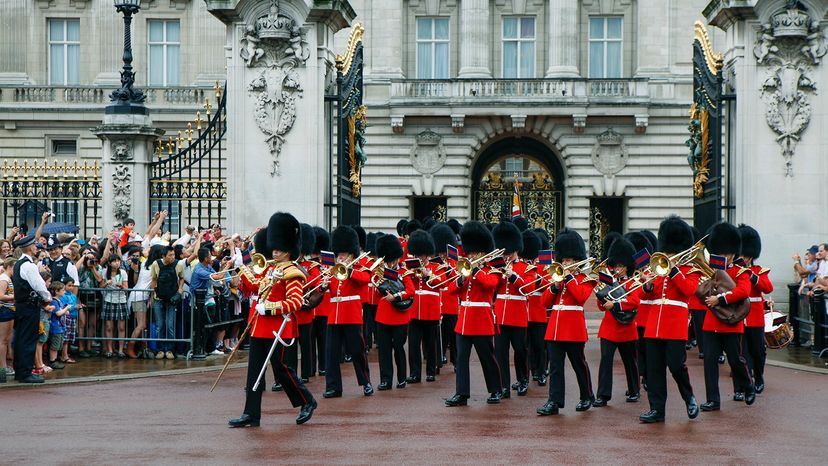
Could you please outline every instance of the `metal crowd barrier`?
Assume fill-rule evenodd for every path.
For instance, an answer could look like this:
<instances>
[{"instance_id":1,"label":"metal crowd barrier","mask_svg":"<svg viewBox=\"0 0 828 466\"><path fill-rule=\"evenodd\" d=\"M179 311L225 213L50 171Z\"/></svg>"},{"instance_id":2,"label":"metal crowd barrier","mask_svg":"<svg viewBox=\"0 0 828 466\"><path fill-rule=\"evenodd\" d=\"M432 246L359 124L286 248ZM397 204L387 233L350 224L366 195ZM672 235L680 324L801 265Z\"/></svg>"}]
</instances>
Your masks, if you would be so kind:
<instances>
[{"instance_id":1,"label":"metal crowd barrier","mask_svg":"<svg viewBox=\"0 0 828 466\"><path fill-rule=\"evenodd\" d=\"M828 350L828 346L826 343L826 330L828 330L828 325L826 325L826 306L825 293L814 294L810 301L811 309L811 317L813 321L813 325L814 343L812 349L812 353L818 357L822 357Z\"/></svg>"},{"instance_id":2,"label":"metal crowd barrier","mask_svg":"<svg viewBox=\"0 0 828 466\"><path fill-rule=\"evenodd\" d=\"M231 314L229 310L230 300L221 295L214 296L215 304L211 309L207 310L205 305L206 299L206 290L195 290L193 294L194 296L194 310L192 324L194 330L192 334L193 348L192 359L204 359L206 356L206 346L209 342L210 333L214 330L223 326L229 326L247 321L244 312L244 306L242 306L242 315L236 316Z\"/></svg>"}]
</instances>

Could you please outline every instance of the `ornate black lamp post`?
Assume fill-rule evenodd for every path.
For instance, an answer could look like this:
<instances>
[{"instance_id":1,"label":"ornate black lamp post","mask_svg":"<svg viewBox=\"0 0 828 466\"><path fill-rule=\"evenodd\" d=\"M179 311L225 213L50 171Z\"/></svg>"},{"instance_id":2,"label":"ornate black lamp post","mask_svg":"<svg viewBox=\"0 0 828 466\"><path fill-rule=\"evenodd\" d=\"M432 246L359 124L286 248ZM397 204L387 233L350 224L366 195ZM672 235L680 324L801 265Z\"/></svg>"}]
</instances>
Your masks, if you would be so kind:
<instances>
[{"instance_id":1,"label":"ornate black lamp post","mask_svg":"<svg viewBox=\"0 0 828 466\"><path fill-rule=\"evenodd\" d=\"M106 114L148 114L148 110L144 107L143 103L146 97L142 91L134 88L135 74L132 70L132 60L131 29L132 15L137 13L140 9L141 0L113 0L116 11L123 13L125 26L124 35L123 69L121 73L121 87L111 93L111 102L106 109Z\"/></svg>"}]
</instances>

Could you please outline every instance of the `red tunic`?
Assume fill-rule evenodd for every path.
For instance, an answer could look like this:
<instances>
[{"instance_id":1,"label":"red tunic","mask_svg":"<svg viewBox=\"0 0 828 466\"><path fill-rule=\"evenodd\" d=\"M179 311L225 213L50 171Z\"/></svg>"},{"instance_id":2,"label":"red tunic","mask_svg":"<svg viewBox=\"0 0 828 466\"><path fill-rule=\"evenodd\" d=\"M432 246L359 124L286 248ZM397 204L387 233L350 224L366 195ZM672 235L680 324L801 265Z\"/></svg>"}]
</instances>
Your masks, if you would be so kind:
<instances>
[{"instance_id":1,"label":"red tunic","mask_svg":"<svg viewBox=\"0 0 828 466\"><path fill-rule=\"evenodd\" d=\"M328 324L363 324L361 300L360 293L362 289L367 287L370 277L368 272L354 269L351 273L350 277L341 282L335 278L331 279L330 287L328 291L331 297Z\"/></svg>"},{"instance_id":2,"label":"red tunic","mask_svg":"<svg viewBox=\"0 0 828 466\"><path fill-rule=\"evenodd\" d=\"M459 299L458 295L449 292L449 283L445 283L440 290L440 294L441 306L440 311L441 315L459 315ZM446 259L444 264L439 269L438 276L432 278L432 283L439 284L450 279L456 279L457 275L455 271L456 261L452 260Z\"/></svg>"},{"instance_id":3,"label":"red tunic","mask_svg":"<svg viewBox=\"0 0 828 466\"><path fill-rule=\"evenodd\" d=\"M361 303L371 304L372 298L373 290L366 285L361 289L359 294L361 299ZM356 269L368 269L372 264L374 260L369 257L363 257L355 266Z\"/></svg>"},{"instance_id":4,"label":"red tunic","mask_svg":"<svg viewBox=\"0 0 828 466\"><path fill-rule=\"evenodd\" d=\"M579 273L567 282L560 283L560 290L556 293L552 293L552 288L546 290L541 298L544 306L552 308L544 340L551 341L586 342L588 339L583 306L592 292L595 285L594 280L588 280L585 274Z\"/></svg>"},{"instance_id":5,"label":"red tunic","mask_svg":"<svg viewBox=\"0 0 828 466\"><path fill-rule=\"evenodd\" d=\"M520 327L527 327L529 314L528 299L525 295L530 293L534 288L535 274L534 267L519 260L512 264L512 269L519 277L513 282L499 274L499 282L495 299L495 310L496 322L500 325L506 325ZM523 293L519 292L520 288L528 284Z\"/></svg>"},{"instance_id":6,"label":"red tunic","mask_svg":"<svg viewBox=\"0 0 828 466\"><path fill-rule=\"evenodd\" d=\"M750 274L746 271L741 274L742 268L730 265L725 271L729 274L736 284L732 291L725 292L724 297L728 303L734 303L748 298L751 290L751 284L749 278ZM744 322L740 321L734 324L728 324L718 319L712 312L708 311L705 317L703 327L703 331L722 333L744 333Z\"/></svg>"},{"instance_id":7,"label":"red tunic","mask_svg":"<svg viewBox=\"0 0 828 466\"><path fill-rule=\"evenodd\" d=\"M533 291L528 296L529 313L528 322L541 323L547 323L548 319L547 308L544 304L542 298L544 291ZM549 283L548 275L546 274L545 270L541 270L536 276L535 290L539 288L544 287Z\"/></svg>"},{"instance_id":8,"label":"red tunic","mask_svg":"<svg viewBox=\"0 0 828 466\"><path fill-rule=\"evenodd\" d=\"M313 317L328 317L331 306L329 293L325 292L319 305L313 309ZM310 290L318 285L321 278L321 274L328 270L328 267L319 265L318 269L320 273L319 276L314 277L313 274L305 286L306 291Z\"/></svg>"},{"instance_id":9,"label":"red tunic","mask_svg":"<svg viewBox=\"0 0 828 466\"><path fill-rule=\"evenodd\" d=\"M764 328L764 316L765 312L764 305L765 301L763 295L772 293L774 288L769 278L769 271L762 273L762 267L755 265L749 268L759 277L756 285L751 284L751 289L749 297L751 305L751 309L745 321L746 327L760 327Z\"/></svg>"},{"instance_id":10,"label":"red tunic","mask_svg":"<svg viewBox=\"0 0 828 466\"><path fill-rule=\"evenodd\" d=\"M278 267L284 271L285 278L275 281L272 286L265 302L268 314L260 316L255 309L250 313L250 318L255 320L251 329L251 336L257 338L274 339L273 331L278 332L284 319L283 314L293 314L301 308L303 300L303 286L305 282L305 276L294 264L288 263L272 267L266 271L265 275ZM298 327L297 320L292 318L281 334L282 339L294 338L298 337ZM272 307L280 302L283 309L277 310ZM261 280L267 280L264 276Z\"/></svg>"},{"instance_id":11,"label":"red tunic","mask_svg":"<svg viewBox=\"0 0 828 466\"><path fill-rule=\"evenodd\" d=\"M410 319L410 315L408 310L399 310L390 302L385 299L380 299L377 310L375 321L387 325L404 325L409 323ZM406 276L401 279L405 289L401 299L407 299L413 296L415 289L410 276Z\"/></svg>"},{"instance_id":12,"label":"red tunic","mask_svg":"<svg viewBox=\"0 0 828 466\"><path fill-rule=\"evenodd\" d=\"M498 277L494 274L490 273L490 269L487 267L480 270L471 277L464 280L462 286L457 286L456 280L449 283L449 292L461 298L458 319L455 329L456 333L468 336L493 336L495 332L494 318L492 306L493 295L498 284Z\"/></svg>"},{"instance_id":13,"label":"red tunic","mask_svg":"<svg viewBox=\"0 0 828 466\"><path fill-rule=\"evenodd\" d=\"M305 285L305 290L308 290L317 285L321 275L321 270L320 265L316 262L307 260L300 263L308 272L308 278ZM298 325L303 325L310 324L314 317L314 309L301 309L295 313L296 319Z\"/></svg>"},{"instance_id":14,"label":"red tunic","mask_svg":"<svg viewBox=\"0 0 828 466\"><path fill-rule=\"evenodd\" d=\"M687 340L688 334L689 311L687 303L690 295L694 294L699 284L700 273L692 270L690 266L684 265L679 268L679 272L672 278L668 276L655 278L653 282L653 289L650 293L642 292L639 303L651 305L645 332L645 338L652 338L672 340Z\"/></svg>"},{"instance_id":15,"label":"red tunic","mask_svg":"<svg viewBox=\"0 0 828 466\"><path fill-rule=\"evenodd\" d=\"M628 324L622 324L617 321L610 311L606 311L602 303L598 301L598 308L605 311L599 330L598 337L613 342L620 343L638 340L638 333L636 324L634 320ZM642 291L641 288L631 293L620 302L621 310L628 311L638 308ZM629 291L635 283L630 280L624 288Z\"/></svg>"},{"instance_id":16,"label":"red tunic","mask_svg":"<svg viewBox=\"0 0 828 466\"><path fill-rule=\"evenodd\" d=\"M422 279L415 274L410 274L405 278L410 278L414 289L414 302L410 310L410 315L411 319L430 321L439 321L441 313L441 298L439 288L433 287L428 284L429 281L434 284L439 284L439 280L442 275L438 270L439 264L428 263L425 267L432 272L432 278L437 278L437 280L430 280Z\"/></svg>"}]
</instances>

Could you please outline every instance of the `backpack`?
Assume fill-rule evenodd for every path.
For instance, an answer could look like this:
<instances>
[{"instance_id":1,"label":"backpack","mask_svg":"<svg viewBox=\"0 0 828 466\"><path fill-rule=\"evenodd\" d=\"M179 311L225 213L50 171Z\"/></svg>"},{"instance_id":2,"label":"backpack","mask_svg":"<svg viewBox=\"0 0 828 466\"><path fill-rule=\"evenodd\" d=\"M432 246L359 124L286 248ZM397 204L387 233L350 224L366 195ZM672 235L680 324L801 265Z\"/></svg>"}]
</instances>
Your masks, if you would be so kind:
<instances>
[{"instance_id":1,"label":"backpack","mask_svg":"<svg viewBox=\"0 0 828 466\"><path fill-rule=\"evenodd\" d=\"M156 294L156 298L166 301L170 301L178 292L178 284L179 282L176 270L177 266L177 262L174 262L169 265L165 265L162 259L158 259L158 263L159 269L157 281Z\"/></svg>"}]
</instances>

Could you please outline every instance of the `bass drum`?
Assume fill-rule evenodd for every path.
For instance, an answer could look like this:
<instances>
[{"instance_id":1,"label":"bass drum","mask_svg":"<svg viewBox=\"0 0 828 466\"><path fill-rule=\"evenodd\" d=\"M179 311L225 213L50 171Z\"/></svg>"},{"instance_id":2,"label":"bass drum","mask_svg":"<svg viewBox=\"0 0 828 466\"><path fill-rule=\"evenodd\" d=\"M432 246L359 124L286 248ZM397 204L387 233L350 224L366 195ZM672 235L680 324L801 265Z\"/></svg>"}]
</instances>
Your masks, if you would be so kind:
<instances>
[{"instance_id":1,"label":"bass drum","mask_svg":"<svg viewBox=\"0 0 828 466\"><path fill-rule=\"evenodd\" d=\"M767 346L772 349L781 349L787 347L793 339L793 332L790 325L787 321L787 316L774 310L765 314L765 331L764 335Z\"/></svg>"}]
</instances>

